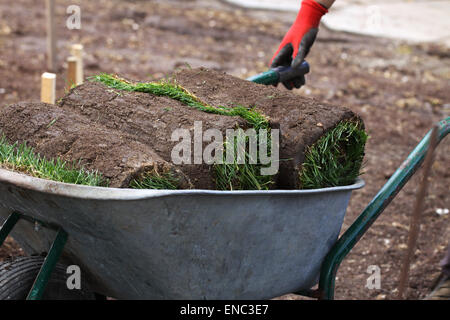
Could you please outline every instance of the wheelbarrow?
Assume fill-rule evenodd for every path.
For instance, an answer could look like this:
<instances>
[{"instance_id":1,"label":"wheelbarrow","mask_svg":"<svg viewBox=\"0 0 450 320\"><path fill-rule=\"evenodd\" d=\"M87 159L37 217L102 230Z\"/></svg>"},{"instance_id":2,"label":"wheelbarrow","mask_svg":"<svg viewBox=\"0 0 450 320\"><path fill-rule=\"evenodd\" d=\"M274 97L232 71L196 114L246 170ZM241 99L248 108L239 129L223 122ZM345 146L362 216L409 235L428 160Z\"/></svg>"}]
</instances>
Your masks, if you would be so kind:
<instances>
[{"instance_id":1,"label":"wheelbarrow","mask_svg":"<svg viewBox=\"0 0 450 320\"><path fill-rule=\"evenodd\" d=\"M16 264L7 261L7 268L0 265L0 297L2 297L2 285L8 284L7 290L20 287L10 279L19 279L28 270L34 270L32 278L22 282L21 292L26 292L26 299L39 300L56 287L50 285L55 274L65 270L62 266L77 266L90 291L100 296L129 299L268 299L288 293L297 293L320 299L333 299L336 273L341 262L423 162L430 140L430 131L349 228L338 239L352 191L364 187L364 180L358 179L353 185L311 190L229 191L189 190L136 190L81 186L45 180L6 170L0 169L0 221L4 220L0 233L0 246L10 233L30 257ZM292 70L276 69L252 78L256 83L273 84L285 79L283 73ZM448 134L450 117L438 123L439 141ZM305 63L304 74L310 68Z\"/></svg>"}]
</instances>

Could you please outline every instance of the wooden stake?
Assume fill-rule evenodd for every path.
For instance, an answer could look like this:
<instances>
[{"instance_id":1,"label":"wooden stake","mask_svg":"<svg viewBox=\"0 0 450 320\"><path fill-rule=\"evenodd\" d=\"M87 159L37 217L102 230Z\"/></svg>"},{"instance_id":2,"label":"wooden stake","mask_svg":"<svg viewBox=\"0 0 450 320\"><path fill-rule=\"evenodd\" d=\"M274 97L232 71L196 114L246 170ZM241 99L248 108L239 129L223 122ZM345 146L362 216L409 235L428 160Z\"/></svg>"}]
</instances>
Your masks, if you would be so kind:
<instances>
[{"instance_id":1,"label":"wooden stake","mask_svg":"<svg viewBox=\"0 0 450 320\"><path fill-rule=\"evenodd\" d=\"M426 156L424 162L422 180L418 188L416 201L412 215L409 229L407 250L404 256L400 273L397 299L403 299L407 289L409 280L410 265L413 257L420 229L421 220L421 216L428 187L428 178L430 174L434 158L434 152L438 143L438 134L439 128L434 126L431 136Z\"/></svg>"},{"instance_id":2,"label":"wooden stake","mask_svg":"<svg viewBox=\"0 0 450 320\"><path fill-rule=\"evenodd\" d=\"M47 26L47 66L49 70L55 72L56 70L56 46L55 17L54 19L55 13L55 0L46 0L46 4Z\"/></svg>"},{"instance_id":3,"label":"wooden stake","mask_svg":"<svg viewBox=\"0 0 450 320\"><path fill-rule=\"evenodd\" d=\"M41 102L52 104L55 104L56 90L56 74L46 72L42 74L41 79Z\"/></svg>"},{"instance_id":4,"label":"wooden stake","mask_svg":"<svg viewBox=\"0 0 450 320\"><path fill-rule=\"evenodd\" d=\"M67 60L68 69L67 70L67 89L70 89L72 86L77 84L77 70L78 60L76 57L72 56L69 56Z\"/></svg>"},{"instance_id":5,"label":"wooden stake","mask_svg":"<svg viewBox=\"0 0 450 320\"><path fill-rule=\"evenodd\" d=\"M71 50L72 55L78 59L77 63L77 67L76 80L77 78L76 84L79 85L83 83L84 74L83 73L83 45L81 44L73 44Z\"/></svg>"}]
</instances>

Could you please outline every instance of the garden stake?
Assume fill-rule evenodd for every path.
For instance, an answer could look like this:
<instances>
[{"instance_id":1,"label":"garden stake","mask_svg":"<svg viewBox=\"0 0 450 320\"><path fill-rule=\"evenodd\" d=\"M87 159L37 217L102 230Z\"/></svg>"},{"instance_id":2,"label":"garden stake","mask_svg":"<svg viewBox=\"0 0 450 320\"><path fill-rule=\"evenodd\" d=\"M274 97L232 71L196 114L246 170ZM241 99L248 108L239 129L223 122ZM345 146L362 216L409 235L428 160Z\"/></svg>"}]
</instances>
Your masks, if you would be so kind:
<instances>
[{"instance_id":1,"label":"garden stake","mask_svg":"<svg viewBox=\"0 0 450 320\"><path fill-rule=\"evenodd\" d=\"M83 73L83 45L81 44L74 44L71 49L71 53L78 61L77 60L76 79L76 85L79 85L83 83L84 74Z\"/></svg>"},{"instance_id":2,"label":"garden stake","mask_svg":"<svg viewBox=\"0 0 450 320\"><path fill-rule=\"evenodd\" d=\"M54 72L56 69L56 52L55 21L54 17L55 11L55 0L46 0L46 8L47 40L47 67L50 71Z\"/></svg>"},{"instance_id":3,"label":"garden stake","mask_svg":"<svg viewBox=\"0 0 450 320\"><path fill-rule=\"evenodd\" d=\"M42 74L41 79L41 102L52 104L55 104L56 88L56 74L46 72Z\"/></svg>"},{"instance_id":4,"label":"garden stake","mask_svg":"<svg viewBox=\"0 0 450 320\"><path fill-rule=\"evenodd\" d=\"M75 56L71 56L67 58L67 63L68 67L67 72L67 90L70 90L71 87L77 84L77 74L78 60Z\"/></svg>"},{"instance_id":5,"label":"garden stake","mask_svg":"<svg viewBox=\"0 0 450 320\"><path fill-rule=\"evenodd\" d=\"M439 128L435 127L432 132L429 148L424 162L422 182L419 187L417 194L416 202L410 224L408 239L408 246L403 261L400 276L397 299L402 299L406 290L410 268L410 266L420 229L420 216L423 209L424 202L428 186L428 179L433 161L434 151L437 145L438 135Z\"/></svg>"}]
</instances>

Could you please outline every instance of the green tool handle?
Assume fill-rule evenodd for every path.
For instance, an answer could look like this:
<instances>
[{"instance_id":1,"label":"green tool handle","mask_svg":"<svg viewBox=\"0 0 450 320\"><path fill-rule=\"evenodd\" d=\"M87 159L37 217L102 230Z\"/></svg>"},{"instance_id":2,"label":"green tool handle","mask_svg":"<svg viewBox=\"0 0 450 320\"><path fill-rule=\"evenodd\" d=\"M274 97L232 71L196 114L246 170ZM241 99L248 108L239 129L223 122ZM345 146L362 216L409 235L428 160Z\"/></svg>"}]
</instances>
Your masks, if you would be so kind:
<instances>
[{"instance_id":1,"label":"green tool handle","mask_svg":"<svg viewBox=\"0 0 450 320\"><path fill-rule=\"evenodd\" d=\"M319 296L323 299L334 299L334 294L335 278L337 270L340 264L354 246L370 227L412 176L420 167L424 160L428 150L432 133L432 129L422 140L373 199L366 208L335 244L325 259L322 265L319 286ZM450 116L435 125L438 132L438 143L440 143L450 131Z\"/></svg>"},{"instance_id":2,"label":"green tool handle","mask_svg":"<svg viewBox=\"0 0 450 320\"><path fill-rule=\"evenodd\" d=\"M270 70L263 73L257 75L246 80L253 82L260 84L267 85L275 84L279 83L279 76L277 72L273 70Z\"/></svg>"},{"instance_id":3,"label":"green tool handle","mask_svg":"<svg viewBox=\"0 0 450 320\"><path fill-rule=\"evenodd\" d=\"M285 82L306 75L310 70L310 66L305 60L300 66L296 68L288 67L281 67L273 68L263 73L254 76L247 79L249 81L265 85L276 85L281 82Z\"/></svg>"}]
</instances>

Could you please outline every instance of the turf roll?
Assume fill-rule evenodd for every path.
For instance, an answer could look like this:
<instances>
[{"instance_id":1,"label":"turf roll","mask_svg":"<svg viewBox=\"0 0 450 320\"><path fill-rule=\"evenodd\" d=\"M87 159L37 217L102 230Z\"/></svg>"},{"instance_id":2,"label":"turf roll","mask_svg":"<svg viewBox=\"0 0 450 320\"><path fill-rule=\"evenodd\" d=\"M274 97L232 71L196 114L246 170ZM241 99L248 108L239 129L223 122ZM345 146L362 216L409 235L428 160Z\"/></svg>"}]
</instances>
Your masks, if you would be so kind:
<instances>
[{"instance_id":1,"label":"turf roll","mask_svg":"<svg viewBox=\"0 0 450 320\"><path fill-rule=\"evenodd\" d=\"M74 113L66 112L57 106L41 103L20 103L0 109L0 167L29 174L41 178L63 182L99 186L104 186L121 188L130 187L138 187L139 183L147 181L153 177L158 178L170 175L176 182L171 182L178 188L190 188L190 183L184 175L170 164L160 158L151 148L117 132L94 123Z\"/></svg>"},{"instance_id":2,"label":"turf roll","mask_svg":"<svg viewBox=\"0 0 450 320\"><path fill-rule=\"evenodd\" d=\"M312 189L352 184L361 173L367 136L362 119L349 109L324 103L278 88L256 84L218 71L200 68L179 70L169 77L159 81L130 81L115 75L101 74L72 89L53 106L39 103L21 103L0 109L0 130L10 143L26 144L43 157L73 163L87 172L98 172L110 186L146 189L184 189L188 188L225 190ZM206 162L204 156L213 141L217 144L212 154L215 162ZM258 143L255 154L247 143L252 141ZM207 136L213 128L218 136ZM252 131L257 134L254 138L245 134ZM174 154L182 157L183 161L174 160ZM228 138L230 130L237 134ZM269 167L277 167L275 171L267 171ZM264 156L271 160L263 164ZM176 149L184 142L182 151ZM244 147L239 149L239 142L243 142ZM227 158L230 151L234 158Z\"/></svg>"}]
</instances>

